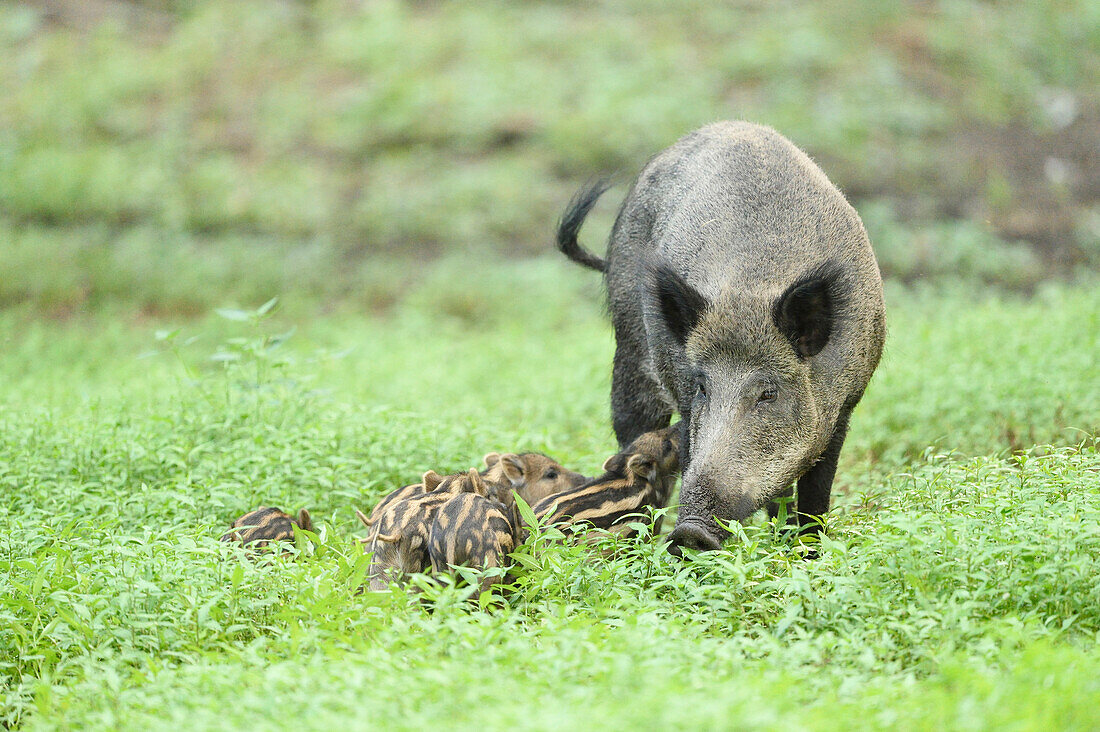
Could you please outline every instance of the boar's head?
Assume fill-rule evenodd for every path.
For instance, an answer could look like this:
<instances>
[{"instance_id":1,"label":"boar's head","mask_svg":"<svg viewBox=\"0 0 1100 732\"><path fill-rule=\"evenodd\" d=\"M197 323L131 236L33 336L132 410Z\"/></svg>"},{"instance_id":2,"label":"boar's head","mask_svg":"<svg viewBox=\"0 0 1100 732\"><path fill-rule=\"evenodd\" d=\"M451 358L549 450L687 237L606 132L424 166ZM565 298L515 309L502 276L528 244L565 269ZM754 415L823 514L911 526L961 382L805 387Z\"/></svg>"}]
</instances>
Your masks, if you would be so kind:
<instances>
[{"instance_id":1,"label":"boar's head","mask_svg":"<svg viewBox=\"0 0 1100 732\"><path fill-rule=\"evenodd\" d=\"M786 489L818 459L828 442L839 412L830 386L822 384L822 362L836 363L838 356L831 347L844 323L844 277L839 267L819 267L781 288L761 287L759 292L725 292L709 299L668 266L652 267L645 323L654 365L682 416L681 464L683 472L679 518L671 539L674 546L715 550L729 532L720 524L743 520Z\"/></svg>"}]
</instances>

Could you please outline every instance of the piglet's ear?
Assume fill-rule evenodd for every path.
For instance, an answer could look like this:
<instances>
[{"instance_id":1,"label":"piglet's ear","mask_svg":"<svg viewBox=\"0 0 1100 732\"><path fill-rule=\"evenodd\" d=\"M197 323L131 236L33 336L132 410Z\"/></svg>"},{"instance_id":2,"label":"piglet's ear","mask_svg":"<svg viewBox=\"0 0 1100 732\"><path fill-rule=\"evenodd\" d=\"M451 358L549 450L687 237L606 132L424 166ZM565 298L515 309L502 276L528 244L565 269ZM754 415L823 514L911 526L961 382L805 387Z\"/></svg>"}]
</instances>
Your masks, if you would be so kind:
<instances>
[{"instance_id":1,"label":"piglet's ear","mask_svg":"<svg viewBox=\"0 0 1100 732\"><path fill-rule=\"evenodd\" d=\"M627 460L625 454L619 453L608 458L603 465L602 468L605 472L610 473L622 474L626 468Z\"/></svg>"},{"instance_id":2,"label":"piglet's ear","mask_svg":"<svg viewBox=\"0 0 1100 732\"><path fill-rule=\"evenodd\" d=\"M662 318L670 332L678 343L683 346L709 304L706 298L669 267L662 265L651 268L651 279L654 297Z\"/></svg>"},{"instance_id":3,"label":"piglet's ear","mask_svg":"<svg viewBox=\"0 0 1100 732\"><path fill-rule=\"evenodd\" d=\"M812 273L791 285L778 299L773 306L773 318L776 326L791 344L798 356L803 359L814 356L824 348L832 334L835 320L835 295L838 273L834 270L823 269Z\"/></svg>"},{"instance_id":4,"label":"piglet's ear","mask_svg":"<svg viewBox=\"0 0 1100 732\"><path fill-rule=\"evenodd\" d=\"M648 478L656 466L656 462L653 458L646 455L638 454L633 454L627 462L627 471L635 476L645 479Z\"/></svg>"},{"instance_id":5,"label":"piglet's ear","mask_svg":"<svg viewBox=\"0 0 1100 732\"><path fill-rule=\"evenodd\" d=\"M485 455L483 459L485 464L486 468L491 468L498 463L501 457L499 453L495 452L490 452Z\"/></svg>"},{"instance_id":6,"label":"piglet's ear","mask_svg":"<svg viewBox=\"0 0 1100 732\"><path fill-rule=\"evenodd\" d=\"M301 508L298 514L297 525L302 529L308 531L312 531L313 528L310 514L306 508Z\"/></svg>"},{"instance_id":7,"label":"piglet's ear","mask_svg":"<svg viewBox=\"0 0 1100 732\"><path fill-rule=\"evenodd\" d=\"M469 491L483 497L488 496L488 486L475 468L471 468L467 474L467 483Z\"/></svg>"},{"instance_id":8,"label":"piglet's ear","mask_svg":"<svg viewBox=\"0 0 1100 732\"><path fill-rule=\"evenodd\" d=\"M443 481L445 479L433 470L429 470L422 475L422 482L426 492L433 492Z\"/></svg>"},{"instance_id":9,"label":"piglet's ear","mask_svg":"<svg viewBox=\"0 0 1100 732\"><path fill-rule=\"evenodd\" d=\"M514 487L521 486L524 482L524 464L523 460L520 456L510 453L500 456L499 461L503 477Z\"/></svg>"}]
</instances>

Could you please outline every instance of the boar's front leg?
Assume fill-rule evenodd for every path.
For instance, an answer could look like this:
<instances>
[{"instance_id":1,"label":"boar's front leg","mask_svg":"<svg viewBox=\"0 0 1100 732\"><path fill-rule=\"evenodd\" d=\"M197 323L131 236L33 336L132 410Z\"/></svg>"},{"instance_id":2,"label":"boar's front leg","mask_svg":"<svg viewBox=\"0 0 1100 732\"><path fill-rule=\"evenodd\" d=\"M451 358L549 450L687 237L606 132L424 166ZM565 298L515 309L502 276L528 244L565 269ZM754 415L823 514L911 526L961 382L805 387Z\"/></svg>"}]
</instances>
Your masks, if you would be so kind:
<instances>
[{"instance_id":1,"label":"boar's front leg","mask_svg":"<svg viewBox=\"0 0 1100 732\"><path fill-rule=\"evenodd\" d=\"M829 510L831 491L839 456L847 433L851 408L845 408L840 414L832 436L821 458L798 480L797 499L798 519L802 534L815 534L820 532L822 518Z\"/></svg>"},{"instance_id":2,"label":"boar's front leg","mask_svg":"<svg viewBox=\"0 0 1100 732\"><path fill-rule=\"evenodd\" d=\"M642 434L667 427L670 423L672 414L660 396L659 388L642 370L644 355L638 347L631 343L629 337L620 337L617 332L617 339L612 378L611 401L614 430L621 450Z\"/></svg>"}]
</instances>

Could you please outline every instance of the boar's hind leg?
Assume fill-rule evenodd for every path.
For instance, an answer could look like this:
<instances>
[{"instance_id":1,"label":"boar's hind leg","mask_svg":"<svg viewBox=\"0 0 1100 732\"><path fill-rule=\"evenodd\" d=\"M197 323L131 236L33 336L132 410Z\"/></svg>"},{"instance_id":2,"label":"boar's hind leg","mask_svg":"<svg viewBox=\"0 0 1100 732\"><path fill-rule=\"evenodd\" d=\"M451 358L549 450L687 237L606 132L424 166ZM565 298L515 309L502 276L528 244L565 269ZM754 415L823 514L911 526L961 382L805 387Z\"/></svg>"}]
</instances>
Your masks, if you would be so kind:
<instances>
[{"instance_id":1,"label":"boar's hind leg","mask_svg":"<svg viewBox=\"0 0 1100 732\"><path fill-rule=\"evenodd\" d=\"M818 462L798 480L797 499L798 518L802 533L813 534L821 531L820 518L828 512L832 485L840 452L846 436L851 409L846 409L841 412L832 436L824 452Z\"/></svg>"},{"instance_id":2,"label":"boar's hind leg","mask_svg":"<svg viewBox=\"0 0 1100 732\"><path fill-rule=\"evenodd\" d=\"M617 338L612 378L611 403L614 429L620 448L627 446L641 434L666 427L670 424L672 413L664 404L657 387L641 370L642 356L625 338Z\"/></svg>"}]
</instances>

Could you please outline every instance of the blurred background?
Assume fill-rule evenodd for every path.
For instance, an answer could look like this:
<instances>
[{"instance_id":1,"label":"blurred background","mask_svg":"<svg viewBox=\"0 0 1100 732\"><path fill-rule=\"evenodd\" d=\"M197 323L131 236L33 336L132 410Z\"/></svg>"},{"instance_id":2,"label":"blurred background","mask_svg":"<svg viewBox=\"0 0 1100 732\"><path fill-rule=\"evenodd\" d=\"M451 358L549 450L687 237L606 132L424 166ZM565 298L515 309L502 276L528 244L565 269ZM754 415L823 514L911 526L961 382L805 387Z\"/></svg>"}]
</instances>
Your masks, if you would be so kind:
<instances>
[{"instance_id":1,"label":"blurred background","mask_svg":"<svg viewBox=\"0 0 1100 732\"><path fill-rule=\"evenodd\" d=\"M393 307L427 271L469 272L490 261L550 257L554 221L576 187L596 174L617 172L621 186L601 204L583 239L600 250L626 185L648 157L707 121L737 117L772 125L809 152L861 211L886 276L904 282L942 279L1029 293L1044 278L1072 278L1100 267L1100 4L1093 2L655 2L402 2L335 0L35 0L0 4L0 303L54 316L115 304L150 314L188 315L231 303L256 305L276 293L297 303L378 312Z\"/></svg>"}]
</instances>

